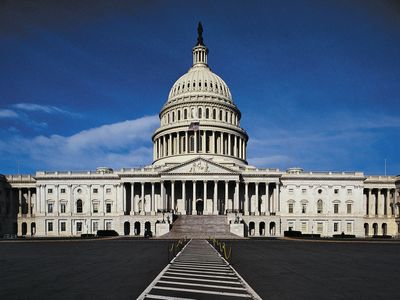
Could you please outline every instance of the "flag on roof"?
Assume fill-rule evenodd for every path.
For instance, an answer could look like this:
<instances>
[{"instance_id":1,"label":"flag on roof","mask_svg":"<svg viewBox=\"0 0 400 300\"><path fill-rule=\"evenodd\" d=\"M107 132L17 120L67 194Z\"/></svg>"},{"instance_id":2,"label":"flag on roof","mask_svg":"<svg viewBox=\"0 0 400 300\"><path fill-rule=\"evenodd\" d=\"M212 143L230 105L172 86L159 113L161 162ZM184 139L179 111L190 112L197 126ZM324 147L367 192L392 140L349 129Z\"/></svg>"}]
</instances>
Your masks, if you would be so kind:
<instances>
[{"instance_id":1,"label":"flag on roof","mask_svg":"<svg viewBox=\"0 0 400 300\"><path fill-rule=\"evenodd\" d=\"M199 130L199 122L191 122L189 126L189 130L191 130L195 131Z\"/></svg>"}]
</instances>

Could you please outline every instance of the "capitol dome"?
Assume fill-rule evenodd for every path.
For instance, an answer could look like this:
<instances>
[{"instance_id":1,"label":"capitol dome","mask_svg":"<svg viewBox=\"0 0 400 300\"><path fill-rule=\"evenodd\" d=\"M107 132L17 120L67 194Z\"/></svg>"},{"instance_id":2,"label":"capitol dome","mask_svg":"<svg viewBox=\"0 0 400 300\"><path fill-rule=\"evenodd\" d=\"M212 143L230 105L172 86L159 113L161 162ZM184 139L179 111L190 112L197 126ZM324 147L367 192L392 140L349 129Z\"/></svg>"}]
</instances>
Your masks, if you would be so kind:
<instances>
[{"instance_id":1,"label":"capitol dome","mask_svg":"<svg viewBox=\"0 0 400 300\"><path fill-rule=\"evenodd\" d=\"M199 24L197 45L192 49L193 57L193 64L189 71L178 79L172 86L168 98L159 114L160 120L160 126L152 137L154 145L153 164L161 165L181 163L200 156L221 163L246 164L246 149L248 138L247 133L240 126L241 113L233 101L231 93L227 85L219 76L212 72L207 63L208 50L203 41L201 24Z\"/></svg>"}]
</instances>

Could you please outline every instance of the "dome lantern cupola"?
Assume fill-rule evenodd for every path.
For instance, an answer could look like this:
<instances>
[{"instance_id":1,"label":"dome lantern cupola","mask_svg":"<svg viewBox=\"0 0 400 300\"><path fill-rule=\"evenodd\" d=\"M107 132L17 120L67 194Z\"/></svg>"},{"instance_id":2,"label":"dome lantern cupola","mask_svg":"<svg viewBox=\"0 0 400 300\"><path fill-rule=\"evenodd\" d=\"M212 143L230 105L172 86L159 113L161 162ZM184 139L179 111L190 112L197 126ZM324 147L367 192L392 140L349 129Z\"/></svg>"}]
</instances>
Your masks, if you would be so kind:
<instances>
[{"instance_id":1,"label":"dome lantern cupola","mask_svg":"<svg viewBox=\"0 0 400 300\"><path fill-rule=\"evenodd\" d=\"M196 46L193 49L193 66L200 65L207 65L207 57L208 51L207 47L205 47L202 34L203 32L203 28L201 22L199 22L197 32L198 30L198 37Z\"/></svg>"}]
</instances>

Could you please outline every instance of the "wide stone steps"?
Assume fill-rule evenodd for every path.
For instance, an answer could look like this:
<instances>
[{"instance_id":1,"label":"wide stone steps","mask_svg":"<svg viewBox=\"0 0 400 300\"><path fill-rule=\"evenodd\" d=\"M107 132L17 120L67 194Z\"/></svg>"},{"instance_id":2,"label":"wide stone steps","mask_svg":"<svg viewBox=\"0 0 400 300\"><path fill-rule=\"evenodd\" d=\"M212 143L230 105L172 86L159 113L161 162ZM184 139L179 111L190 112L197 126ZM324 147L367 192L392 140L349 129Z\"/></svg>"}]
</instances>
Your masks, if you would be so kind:
<instances>
[{"instance_id":1,"label":"wide stone steps","mask_svg":"<svg viewBox=\"0 0 400 300\"><path fill-rule=\"evenodd\" d=\"M174 222L172 226L172 230L167 234L162 236L161 238L170 239L179 239L183 238L198 239L206 239L210 238L225 239L241 238L236 235L232 234L227 223L227 216L199 215L184 215L186 216L181 216Z\"/></svg>"}]
</instances>

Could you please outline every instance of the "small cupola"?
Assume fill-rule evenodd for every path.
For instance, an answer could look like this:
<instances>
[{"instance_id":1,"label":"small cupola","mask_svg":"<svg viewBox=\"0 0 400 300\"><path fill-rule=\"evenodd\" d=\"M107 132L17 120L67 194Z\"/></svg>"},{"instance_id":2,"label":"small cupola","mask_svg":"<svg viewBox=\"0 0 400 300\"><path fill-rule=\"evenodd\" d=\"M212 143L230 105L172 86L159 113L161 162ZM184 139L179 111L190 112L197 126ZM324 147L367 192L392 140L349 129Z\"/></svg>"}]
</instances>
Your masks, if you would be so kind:
<instances>
[{"instance_id":1,"label":"small cupola","mask_svg":"<svg viewBox=\"0 0 400 300\"><path fill-rule=\"evenodd\" d=\"M201 22L199 22L197 32L198 30L198 35L197 42L196 46L192 49L193 55L193 66L202 65L207 65L207 60L208 48L204 45L203 36L202 37L203 32L203 28Z\"/></svg>"}]
</instances>

